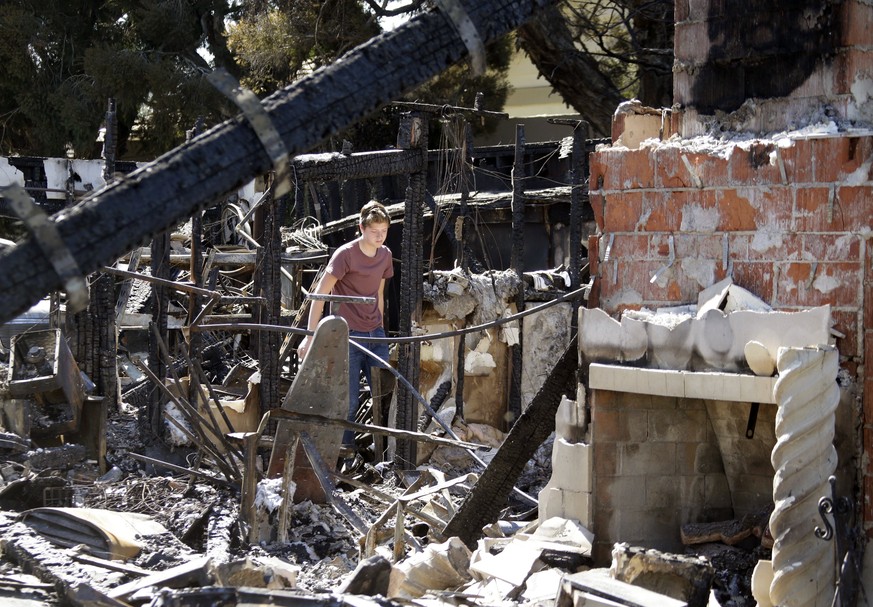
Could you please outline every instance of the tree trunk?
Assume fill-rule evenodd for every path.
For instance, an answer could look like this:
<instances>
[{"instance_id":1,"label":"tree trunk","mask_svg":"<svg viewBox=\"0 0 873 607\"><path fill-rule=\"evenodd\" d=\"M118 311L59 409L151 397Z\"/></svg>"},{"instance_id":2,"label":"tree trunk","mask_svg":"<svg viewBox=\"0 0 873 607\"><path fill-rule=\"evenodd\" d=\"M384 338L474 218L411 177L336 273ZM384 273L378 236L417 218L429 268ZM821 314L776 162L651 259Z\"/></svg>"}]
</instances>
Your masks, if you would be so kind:
<instances>
[{"instance_id":1,"label":"tree trunk","mask_svg":"<svg viewBox=\"0 0 873 607\"><path fill-rule=\"evenodd\" d=\"M541 11L518 30L518 39L522 48L540 72L565 101L588 121L596 136L610 136L612 116L615 109L625 98L607 77L602 74L595 60L589 55L580 51L561 11L554 6Z\"/></svg>"},{"instance_id":2,"label":"tree trunk","mask_svg":"<svg viewBox=\"0 0 873 607\"><path fill-rule=\"evenodd\" d=\"M237 118L224 122L119 181L100 190L71 209L66 209L53 217L59 233L84 275L96 270L153 236L189 216L196 208L235 189L273 167L254 130L245 122ZM451 21L440 11L428 11L356 48L335 63L268 97L263 104L291 155L305 152L332 134L346 128L411 89L434 76L467 55L467 49ZM61 288L62 283L33 239L29 238L0 254L0 322L7 321L52 290ZM494 41L555 0L469 0L464 2L467 13L484 43Z\"/></svg>"}]
</instances>

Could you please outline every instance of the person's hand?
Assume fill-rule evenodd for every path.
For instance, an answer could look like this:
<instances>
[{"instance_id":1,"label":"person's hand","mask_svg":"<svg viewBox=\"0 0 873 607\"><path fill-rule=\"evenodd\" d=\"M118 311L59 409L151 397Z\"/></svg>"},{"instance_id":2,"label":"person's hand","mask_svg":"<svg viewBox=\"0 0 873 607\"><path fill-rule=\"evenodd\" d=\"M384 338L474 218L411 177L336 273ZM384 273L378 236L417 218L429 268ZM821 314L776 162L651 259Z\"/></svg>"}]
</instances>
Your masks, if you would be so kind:
<instances>
[{"instance_id":1,"label":"person's hand","mask_svg":"<svg viewBox=\"0 0 873 607\"><path fill-rule=\"evenodd\" d=\"M310 343L310 336L307 335L300 344L297 349L298 360L302 361L309 347Z\"/></svg>"}]
</instances>

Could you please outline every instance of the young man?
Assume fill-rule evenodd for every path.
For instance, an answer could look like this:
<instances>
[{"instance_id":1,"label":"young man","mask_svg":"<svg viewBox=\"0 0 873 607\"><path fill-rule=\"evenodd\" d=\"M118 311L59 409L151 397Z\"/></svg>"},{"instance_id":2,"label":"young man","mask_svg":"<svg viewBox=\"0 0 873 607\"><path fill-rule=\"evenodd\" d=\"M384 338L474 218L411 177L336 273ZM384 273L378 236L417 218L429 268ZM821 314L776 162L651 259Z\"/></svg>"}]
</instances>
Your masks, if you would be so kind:
<instances>
[{"instance_id":1,"label":"young man","mask_svg":"<svg viewBox=\"0 0 873 607\"><path fill-rule=\"evenodd\" d=\"M370 201L361 209L359 224L360 236L337 249L329 261L325 273L313 292L320 294L373 297L374 304L341 303L333 308L336 314L348 322L350 338L361 337L385 337L384 322L384 288L386 280L393 276L392 252L384 245L391 219L384 206L375 201ZM371 386L370 367L380 365L350 344L349 361L349 420L354 421L358 406L360 377L363 371L368 386ZM323 314L324 301L312 300L309 305L308 330L314 331ZM360 344L384 360L388 359L388 345L384 343L363 343ZM354 448L354 431L346 430L343 436L343 447ZM308 335L298 347L298 356L302 361L311 341Z\"/></svg>"}]
</instances>

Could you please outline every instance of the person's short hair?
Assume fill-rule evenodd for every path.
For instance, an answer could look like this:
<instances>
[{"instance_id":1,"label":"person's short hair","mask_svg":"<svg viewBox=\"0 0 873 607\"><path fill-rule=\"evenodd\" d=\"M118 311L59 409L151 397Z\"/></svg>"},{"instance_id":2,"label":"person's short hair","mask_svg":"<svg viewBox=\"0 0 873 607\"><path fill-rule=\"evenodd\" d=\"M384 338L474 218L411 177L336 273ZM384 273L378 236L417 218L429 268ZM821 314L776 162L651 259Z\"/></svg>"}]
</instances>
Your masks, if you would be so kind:
<instances>
[{"instance_id":1,"label":"person's short hair","mask_svg":"<svg viewBox=\"0 0 873 607\"><path fill-rule=\"evenodd\" d=\"M360 218L359 222L362 227L367 227L374 223L385 223L390 224L391 220L389 214L383 205L377 201L371 200L363 206L360 212Z\"/></svg>"}]
</instances>

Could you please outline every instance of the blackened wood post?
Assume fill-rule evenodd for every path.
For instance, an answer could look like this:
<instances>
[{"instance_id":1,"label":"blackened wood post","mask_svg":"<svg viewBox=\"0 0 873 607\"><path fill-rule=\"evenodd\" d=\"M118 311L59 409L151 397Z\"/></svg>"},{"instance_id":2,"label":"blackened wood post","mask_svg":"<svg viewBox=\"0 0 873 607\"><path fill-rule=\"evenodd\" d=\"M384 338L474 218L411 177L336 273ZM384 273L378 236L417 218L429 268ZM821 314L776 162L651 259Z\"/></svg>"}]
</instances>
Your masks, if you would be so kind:
<instances>
[{"instance_id":1,"label":"blackened wood post","mask_svg":"<svg viewBox=\"0 0 873 607\"><path fill-rule=\"evenodd\" d=\"M109 183L114 179L117 148L117 124L116 101L114 98L109 98L108 103L104 126L105 130L103 140L103 153L104 161L103 172L104 182Z\"/></svg>"},{"instance_id":2,"label":"blackened wood post","mask_svg":"<svg viewBox=\"0 0 873 607\"><path fill-rule=\"evenodd\" d=\"M58 233L85 275L101 268L149 237L171 228L199 206L237 188L272 168L273 161L250 124L236 117L214 127L191 142L165 154L149 164L55 216ZM342 131L470 54L451 17L439 10L424 11L391 31L383 33L344 55L342 59L301 79L263 100L263 104L291 156L313 148L332 134ZM27 309L49 291L62 287L62 281L32 238L28 238L0 253L0 323ZM518 27L542 8L555 4L554 0L458 0L486 45Z\"/></svg>"},{"instance_id":3,"label":"blackened wood post","mask_svg":"<svg viewBox=\"0 0 873 607\"><path fill-rule=\"evenodd\" d=\"M73 317L73 336L75 357L80 368L91 380L95 385L94 392L103 396L107 407L115 410L118 398L117 347L117 334L115 316L114 278L100 273L95 273L90 278L89 290L90 294L87 308ZM117 120L115 99L109 97L104 121L104 143L102 153L104 161L102 174L105 182L110 183L114 180L117 142Z\"/></svg>"},{"instance_id":4,"label":"blackened wood post","mask_svg":"<svg viewBox=\"0 0 873 607\"><path fill-rule=\"evenodd\" d=\"M524 183L525 179L525 136L524 125L520 124L516 126L515 154L512 175L512 229L511 268L515 271L519 284L515 299L517 312L524 312L524 283L523 279L524 267L525 189ZM523 360L523 319L518 319L518 343L510 347L511 357L511 373L508 409L508 419L511 426L521 414L522 408L521 384Z\"/></svg>"},{"instance_id":5,"label":"blackened wood post","mask_svg":"<svg viewBox=\"0 0 873 607\"><path fill-rule=\"evenodd\" d=\"M151 299L152 315L151 325L157 328L157 334L164 343L168 343L168 314L169 300L167 288L160 284L152 284L152 295ZM151 274L156 277L169 280L171 276L171 270L169 253L170 249L170 232L166 231L153 238L151 246ZM166 382L168 366L173 361L165 361L162 356L159 342L155 335L155 330L150 330L149 335L149 368L160 382ZM162 436L162 416L161 412L164 397L159 388L153 386L149 396L148 418L151 431L157 437Z\"/></svg>"},{"instance_id":6,"label":"blackened wood post","mask_svg":"<svg viewBox=\"0 0 873 607\"><path fill-rule=\"evenodd\" d=\"M280 231L284 208L283 199L277 200L270 195L270 199L261 206L265 208L262 246L258 253L262 263L258 264L256 294L264 298L264 304L259 307L258 322L266 324L280 324L281 304L281 238ZM268 410L279 406L280 402L279 390L280 368L279 352L283 336L277 332L263 332L257 343L257 355L261 372L260 395L260 414L262 415Z\"/></svg>"},{"instance_id":7,"label":"blackened wood post","mask_svg":"<svg viewBox=\"0 0 873 607\"><path fill-rule=\"evenodd\" d=\"M426 183L426 158L428 151L428 122L426 114L412 113L402 117L398 139L398 148L420 150L423 158L422 169L410 174L406 195L402 240L399 313L398 328L401 336L411 336L413 322L420 322L423 291L422 245L423 239L423 217ZM413 431L417 429L418 403L410 391L402 384L397 385L396 425L398 429ZM398 371L414 386L418 386L420 366L420 343L398 343ZM417 463L417 447L415 442L407 440L398 440L395 457L396 465L412 469Z\"/></svg>"},{"instance_id":8,"label":"blackened wood post","mask_svg":"<svg viewBox=\"0 0 873 607\"><path fill-rule=\"evenodd\" d=\"M196 287L203 287L203 262L202 257L203 253L202 240L202 210L198 208L194 211L191 220L190 267L190 280ZM192 330L189 334L188 350L191 361L199 364L202 359L201 354L203 338L200 333ZM191 292L189 296L188 315L187 321L189 325L197 316L203 303L203 298ZM198 402L199 390L193 374L189 369L190 376L188 400L192 403ZM203 119L198 117L193 128L187 132L189 140L203 132Z\"/></svg>"}]
</instances>

